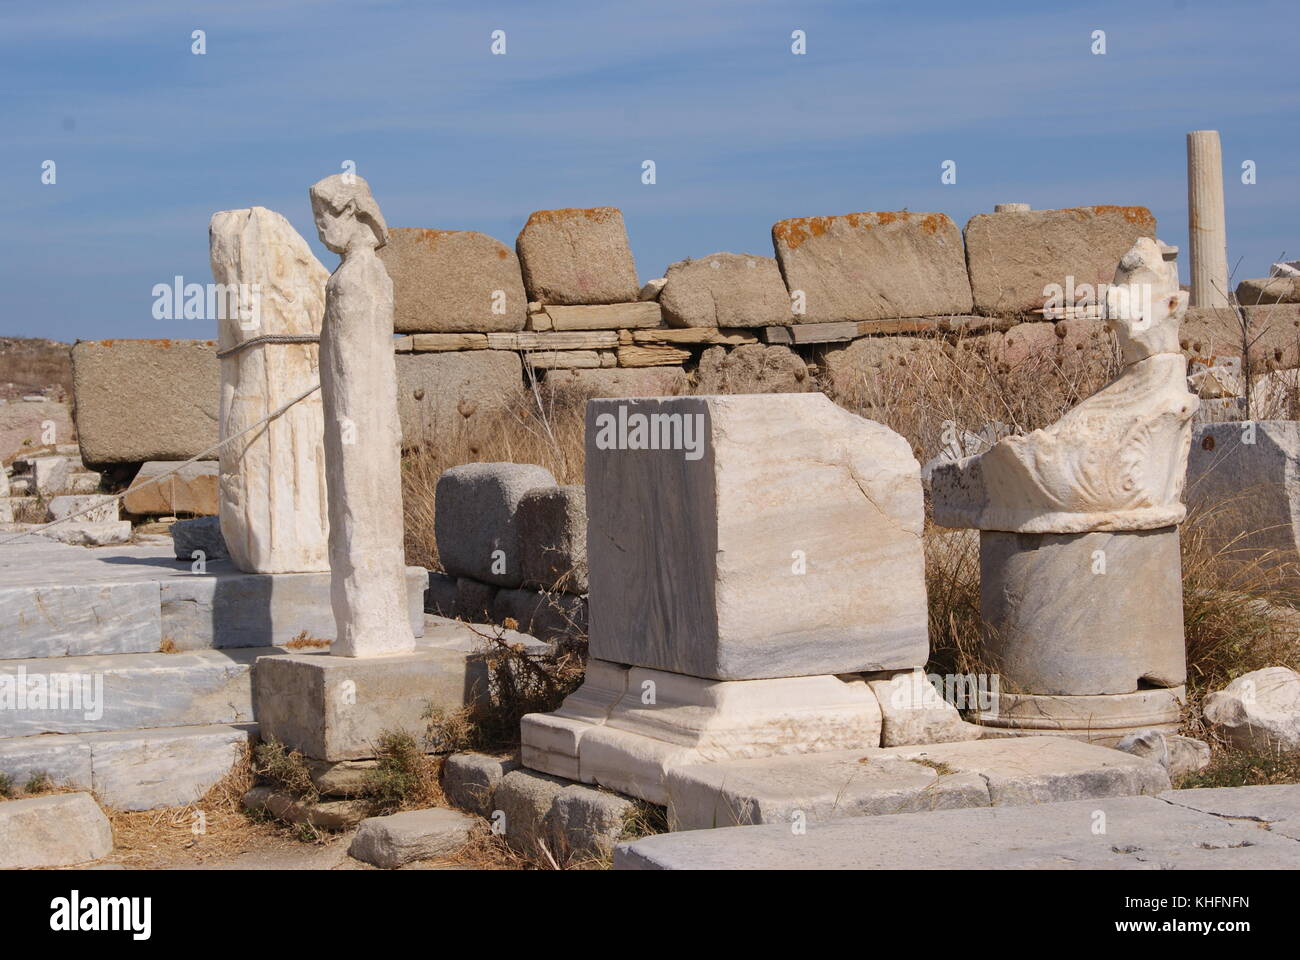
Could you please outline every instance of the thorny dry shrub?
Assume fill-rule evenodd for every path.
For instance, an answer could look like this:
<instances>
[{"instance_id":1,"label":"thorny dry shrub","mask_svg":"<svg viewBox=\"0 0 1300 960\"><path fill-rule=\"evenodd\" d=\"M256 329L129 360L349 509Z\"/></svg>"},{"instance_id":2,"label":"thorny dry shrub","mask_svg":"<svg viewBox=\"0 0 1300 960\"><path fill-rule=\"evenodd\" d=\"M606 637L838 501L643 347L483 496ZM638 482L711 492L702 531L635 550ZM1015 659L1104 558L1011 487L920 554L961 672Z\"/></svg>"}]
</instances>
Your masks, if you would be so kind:
<instances>
[{"instance_id":1,"label":"thorny dry shrub","mask_svg":"<svg viewBox=\"0 0 1300 960\"><path fill-rule=\"evenodd\" d=\"M378 765L364 777L363 796L369 802L374 815L384 815L410 809L418 809L445 804L445 799L439 784L440 759L427 755L422 746L409 733L389 731L382 734L376 747Z\"/></svg>"},{"instance_id":2,"label":"thorny dry shrub","mask_svg":"<svg viewBox=\"0 0 1300 960\"><path fill-rule=\"evenodd\" d=\"M253 775L273 787L307 802L316 802L319 798L319 793L311 777L305 756L299 751L291 748L272 737L256 745L253 751L251 769Z\"/></svg>"},{"instance_id":3,"label":"thorny dry shrub","mask_svg":"<svg viewBox=\"0 0 1300 960\"><path fill-rule=\"evenodd\" d=\"M474 704L457 711L429 710L426 739L429 749L442 753L472 750L487 752L503 752L518 746L521 719L525 714L553 712L581 683L585 672L586 644L584 637L561 638L548 649L529 649L506 634L518 625L509 620L505 625L467 625L480 639L480 656L487 675L487 688Z\"/></svg>"}]
</instances>

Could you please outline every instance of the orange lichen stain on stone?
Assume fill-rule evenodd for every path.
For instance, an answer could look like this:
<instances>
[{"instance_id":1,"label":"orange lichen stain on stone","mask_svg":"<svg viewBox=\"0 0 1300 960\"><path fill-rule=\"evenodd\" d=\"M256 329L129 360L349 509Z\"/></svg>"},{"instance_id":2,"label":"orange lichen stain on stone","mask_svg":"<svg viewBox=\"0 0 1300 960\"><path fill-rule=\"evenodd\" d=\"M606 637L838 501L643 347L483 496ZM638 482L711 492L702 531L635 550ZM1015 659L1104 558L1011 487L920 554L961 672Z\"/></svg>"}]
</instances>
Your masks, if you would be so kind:
<instances>
[{"instance_id":1,"label":"orange lichen stain on stone","mask_svg":"<svg viewBox=\"0 0 1300 960\"><path fill-rule=\"evenodd\" d=\"M921 214L908 211L879 211L853 213L836 216L794 218L780 221L773 226L772 231L774 242L784 245L787 250L794 250L809 239L825 234L836 221L842 221L852 228L870 229L875 226L887 226L899 222L910 222L916 217L922 217L918 227L932 236L951 223L946 214L939 213Z\"/></svg>"},{"instance_id":2,"label":"orange lichen stain on stone","mask_svg":"<svg viewBox=\"0 0 1300 960\"><path fill-rule=\"evenodd\" d=\"M931 213L926 215L920 224L920 228L926 233L932 235L937 234L940 230L945 228L947 224L951 222L946 214L936 213Z\"/></svg>"},{"instance_id":3,"label":"orange lichen stain on stone","mask_svg":"<svg viewBox=\"0 0 1300 960\"><path fill-rule=\"evenodd\" d=\"M597 207L595 208L565 208L550 210L541 210L533 212L529 217L524 228L544 223L557 224L581 218L601 224L608 223L616 217L621 217L621 213L618 208L610 207Z\"/></svg>"},{"instance_id":4,"label":"orange lichen stain on stone","mask_svg":"<svg viewBox=\"0 0 1300 960\"><path fill-rule=\"evenodd\" d=\"M1145 228L1155 228L1156 220L1148 208L1141 206L1098 205L1091 207L1092 212L1098 216L1117 213L1123 216L1127 222Z\"/></svg>"},{"instance_id":5,"label":"orange lichen stain on stone","mask_svg":"<svg viewBox=\"0 0 1300 960\"><path fill-rule=\"evenodd\" d=\"M121 345L138 345L142 344L169 349L175 346L182 346L196 344L212 346L216 344L216 340L200 340L196 341L165 339L134 339L116 338L97 341L100 346L111 348Z\"/></svg>"},{"instance_id":6,"label":"orange lichen stain on stone","mask_svg":"<svg viewBox=\"0 0 1300 960\"><path fill-rule=\"evenodd\" d=\"M461 232L457 231L428 228L416 228L418 232L418 241L432 249L437 247L442 238L448 235Z\"/></svg>"},{"instance_id":7,"label":"orange lichen stain on stone","mask_svg":"<svg viewBox=\"0 0 1300 960\"><path fill-rule=\"evenodd\" d=\"M805 218L793 218L780 221L773 225L772 231L774 242L792 251L796 249L809 239L824 235L836 217L807 217Z\"/></svg>"}]
</instances>

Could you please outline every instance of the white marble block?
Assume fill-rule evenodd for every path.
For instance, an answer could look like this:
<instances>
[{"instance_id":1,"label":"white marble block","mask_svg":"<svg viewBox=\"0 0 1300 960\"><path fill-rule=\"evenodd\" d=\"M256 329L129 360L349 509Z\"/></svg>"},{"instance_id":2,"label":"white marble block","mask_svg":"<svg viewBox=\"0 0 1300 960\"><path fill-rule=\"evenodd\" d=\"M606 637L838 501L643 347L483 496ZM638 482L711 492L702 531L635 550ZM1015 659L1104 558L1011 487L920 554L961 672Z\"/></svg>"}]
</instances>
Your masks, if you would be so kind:
<instances>
[{"instance_id":1,"label":"white marble block","mask_svg":"<svg viewBox=\"0 0 1300 960\"><path fill-rule=\"evenodd\" d=\"M321 393L317 392L295 404L281 416L220 449L220 520L230 557L242 571L255 573L328 571L328 530ZM228 296L226 313L219 321L219 352L266 335L315 336L320 335L328 273L284 216L261 207L214 213L209 226L210 258L214 280L239 296L237 310ZM264 342L241 349L221 359L220 431L222 439L239 433L319 382L319 345L312 342Z\"/></svg>"},{"instance_id":2,"label":"white marble block","mask_svg":"<svg viewBox=\"0 0 1300 960\"><path fill-rule=\"evenodd\" d=\"M819 393L592 400L587 406L586 461L591 655L595 658L716 680L750 680L910 668L928 660L927 611L921 538L923 509L919 467L904 439L883 425L849 414Z\"/></svg>"}]
</instances>

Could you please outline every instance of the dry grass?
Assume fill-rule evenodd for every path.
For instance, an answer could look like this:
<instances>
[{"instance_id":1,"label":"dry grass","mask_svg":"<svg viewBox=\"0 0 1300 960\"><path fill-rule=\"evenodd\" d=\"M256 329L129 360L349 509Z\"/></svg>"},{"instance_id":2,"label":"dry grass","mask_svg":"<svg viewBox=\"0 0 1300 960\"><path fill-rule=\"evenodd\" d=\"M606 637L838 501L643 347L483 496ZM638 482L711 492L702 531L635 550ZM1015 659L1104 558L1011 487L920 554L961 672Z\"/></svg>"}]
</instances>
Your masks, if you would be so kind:
<instances>
[{"instance_id":1,"label":"dry grass","mask_svg":"<svg viewBox=\"0 0 1300 960\"><path fill-rule=\"evenodd\" d=\"M441 758L430 757L414 738L403 732L389 732L382 735L377 746L377 768L365 775L363 795L371 807L372 815L386 815L401 811L448 805L440 785Z\"/></svg>"},{"instance_id":2,"label":"dry grass","mask_svg":"<svg viewBox=\"0 0 1300 960\"><path fill-rule=\"evenodd\" d=\"M226 861L240 854L273 846L293 847L295 840L295 830L278 823L246 816L241 799L253 783L252 759L247 756L221 781L212 787L203 798L187 806L138 812L108 811L114 835L113 862L137 868L199 867L210 863Z\"/></svg>"},{"instance_id":3,"label":"dry grass","mask_svg":"<svg viewBox=\"0 0 1300 960\"><path fill-rule=\"evenodd\" d=\"M1288 784L1300 783L1300 755L1278 753L1260 754L1237 750L1220 749L1216 746L1210 763L1204 770L1181 777L1174 786L1179 789L1186 789L1202 787L1233 787L1249 785Z\"/></svg>"},{"instance_id":4,"label":"dry grass","mask_svg":"<svg viewBox=\"0 0 1300 960\"><path fill-rule=\"evenodd\" d=\"M471 462L507 462L539 465L549 470L560 484L583 483L585 400L567 392L546 391L540 387L520 394L508 408L463 421L452 435L426 439L417 447L404 452L402 466L407 563L441 571L434 534L434 504L437 479L449 468Z\"/></svg>"},{"instance_id":5,"label":"dry grass","mask_svg":"<svg viewBox=\"0 0 1300 960\"><path fill-rule=\"evenodd\" d=\"M1120 365L1113 348L1065 353L1050 352L1010 362L1003 355L990 351L986 337L960 335L948 340L921 341L922 347L879 367L861 370L856 376L838 376L834 383L822 382L821 387L839 405L866 418L883 423L906 438L922 464L938 454L954 434L959 437L964 430L976 434L989 424L1003 424L1013 432L1026 432L1054 423L1061 415L1115 377Z\"/></svg>"}]
</instances>

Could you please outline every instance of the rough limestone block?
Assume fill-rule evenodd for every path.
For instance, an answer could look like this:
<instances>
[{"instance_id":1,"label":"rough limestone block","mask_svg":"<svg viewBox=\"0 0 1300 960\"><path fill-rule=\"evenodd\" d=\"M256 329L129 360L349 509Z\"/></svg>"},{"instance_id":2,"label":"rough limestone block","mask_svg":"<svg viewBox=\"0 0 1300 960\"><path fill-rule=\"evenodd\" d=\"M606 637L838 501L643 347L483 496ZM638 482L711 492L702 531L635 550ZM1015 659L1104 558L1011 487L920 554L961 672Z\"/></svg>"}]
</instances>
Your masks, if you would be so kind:
<instances>
[{"instance_id":1,"label":"rough limestone block","mask_svg":"<svg viewBox=\"0 0 1300 960\"><path fill-rule=\"evenodd\" d=\"M868 394L884 378L894 374L911 378L923 377L942 382L952 368L940 341L911 337L866 337L845 345L827 348L822 355L822 365L834 396L841 398L853 398Z\"/></svg>"},{"instance_id":2,"label":"rough limestone block","mask_svg":"<svg viewBox=\"0 0 1300 960\"><path fill-rule=\"evenodd\" d=\"M435 533L440 559L447 573L506 587L517 587L522 583L523 571L518 546L517 508L525 493L537 487L555 487L555 479L545 468L533 465L506 463L470 463L448 469L438 479L435 496Z\"/></svg>"},{"instance_id":3,"label":"rough limestone block","mask_svg":"<svg viewBox=\"0 0 1300 960\"><path fill-rule=\"evenodd\" d=\"M806 835L793 835L788 824L768 824L734 829L662 834L619 845L614 854L614 869L773 870L819 870L842 869L882 871L900 868L950 870L958 863L965 869L1117 869L1149 871L1153 869L1294 869L1300 865L1300 853L1294 840L1260 828L1258 822L1230 820L1178 806L1177 797L1198 791L1171 791L1160 796L1115 797L1030 806L963 809L848 819L810 825ZM1105 815L1105 834L1090 831L1099 811Z\"/></svg>"},{"instance_id":4,"label":"rough limestone block","mask_svg":"<svg viewBox=\"0 0 1300 960\"><path fill-rule=\"evenodd\" d=\"M269 815L288 823L307 824L320 829L333 831L344 830L357 825L368 816L369 802L364 800L343 800L308 802L287 793L268 786L257 786L246 792L242 800L245 810Z\"/></svg>"},{"instance_id":5,"label":"rough limestone block","mask_svg":"<svg viewBox=\"0 0 1300 960\"><path fill-rule=\"evenodd\" d=\"M521 561L524 585L546 591L558 590L575 594L585 594L587 590L586 545L586 508L585 489L580 485L542 487L527 492L519 501L515 517L519 540L518 550Z\"/></svg>"},{"instance_id":6,"label":"rough limestone block","mask_svg":"<svg viewBox=\"0 0 1300 960\"><path fill-rule=\"evenodd\" d=\"M49 502L49 513L52 520L60 520L76 516L76 522L86 524L115 522L119 520L119 505L116 496L100 495L65 495L52 498Z\"/></svg>"},{"instance_id":7,"label":"rough limestone block","mask_svg":"<svg viewBox=\"0 0 1300 960\"><path fill-rule=\"evenodd\" d=\"M666 281L658 300L661 305L665 322L674 327L756 327L790 322L791 303L776 262L773 258L742 254L716 253L702 258L680 261L669 266L666 273Z\"/></svg>"},{"instance_id":8,"label":"rough limestone block","mask_svg":"<svg viewBox=\"0 0 1300 960\"><path fill-rule=\"evenodd\" d=\"M89 793L70 793L0 802L0 869L15 869L69 866L106 857L113 849L113 835L109 821Z\"/></svg>"},{"instance_id":9,"label":"rough limestone block","mask_svg":"<svg viewBox=\"0 0 1300 960\"><path fill-rule=\"evenodd\" d=\"M854 213L842 216L799 218L777 222L772 229L773 244L799 323L870 320L971 313L971 297L960 232L947 214L901 212Z\"/></svg>"},{"instance_id":10,"label":"rough limestone block","mask_svg":"<svg viewBox=\"0 0 1300 960\"><path fill-rule=\"evenodd\" d=\"M213 461L199 461L185 466L159 482L153 479L174 470L179 464L151 460L143 465L128 489L123 505L128 512L139 515L190 514L204 516L216 515L219 508L219 464Z\"/></svg>"},{"instance_id":11,"label":"rough limestone block","mask_svg":"<svg viewBox=\"0 0 1300 960\"><path fill-rule=\"evenodd\" d=\"M1278 666L1261 669L1237 677L1222 690L1214 692L1205 698L1203 712L1205 719L1217 734L1240 749L1264 753L1271 752L1300 753L1300 674L1287 668Z\"/></svg>"},{"instance_id":12,"label":"rough limestone block","mask_svg":"<svg viewBox=\"0 0 1300 960\"><path fill-rule=\"evenodd\" d=\"M523 369L519 354L507 351L483 350L451 353L425 353L396 356L398 384L398 409L404 447L417 448L428 442L445 445L452 438L466 434L473 440L485 438L486 426L520 394L523 388Z\"/></svg>"},{"instance_id":13,"label":"rough limestone block","mask_svg":"<svg viewBox=\"0 0 1300 960\"><path fill-rule=\"evenodd\" d=\"M804 360L790 348L777 345L747 344L729 350L721 346L713 346L703 350L696 373L697 392L713 394L740 393L797 393L815 390L815 385Z\"/></svg>"},{"instance_id":14,"label":"rough limestone block","mask_svg":"<svg viewBox=\"0 0 1300 960\"><path fill-rule=\"evenodd\" d=\"M176 651L284 645L296 640L308 640L326 648L336 637L336 624L330 604L330 577L328 573L247 574L226 569L219 572L172 578L160 582L161 636ZM427 573L423 568L410 567L406 569L406 611L411 630L416 638L423 634L424 616L423 604Z\"/></svg>"},{"instance_id":15,"label":"rough limestone block","mask_svg":"<svg viewBox=\"0 0 1300 960\"><path fill-rule=\"evenodd\" d=\"M623 368L592 370L565 370L548 372L544 385L546 391L556 396L574 397L580 400L595 397L621 397L676 396L687 392L689 383L686 371L679 367Z\"/></svg>"},{"instance_id":16,"label":"rough limestone block","mask_svg":"<svg viewBox=\"0 0 1300 960\"><path fill-rule=\"evenodd\" d=\"M492 612L498 587L467 577L459 577L456 581L456 589L453 610L455 618L472 623L483 623L492 621Z\"/></svg>"},{"instance_id":17,"label":"rough limestone block","mask_svg":"<svg viewBox=\"0 0 1300 960\"><path fill-rule=\"evenodd\" d=\"M378 253L394 284L395 330L400 333L517 331L523 329L526 312L526 301L519 262L514 250L479 232L414 228L390 228L387 243Z\"/></svg>"},{"instance_id":18,"label":"rough limestone block","mask_svg":"<svg viewBox=\"0 0 1300 960\"><path fill-rule=\"evenodd\" d=\"M368 818L362 821L348 851L353 858L387 869L393 869L414 861L434 859L452 854L467 842L477 822L474 818L443 807L399 812L392 815Z\"/></svg>"},{"instance_id":19,"label":"rough limestone block","mask_svg":"<svg viewBox=\"0 0 1300 960\"><path fill-rule=\"evenodd\" d=\"M1119 261L1140 237L1155 238L1156 220L1145 206L1094 206L1062 209L975 215L966 225L964 235L974 309L980 314L1017 315L1040 308L1050 296L1049 286L1055 284L1064 292L1068 281L1076 292L1076 301L1085 293L1079 289L1086 283L1095 291L1098 284L1111 284Z\"/></svg>"},{"instance_id":20,"label":"rough limestone block","mask_svg":"<svg viewBox=\"0 0 1300 960\"><path fill-rule=\"evenodd\" d=\"M141 653L4 661L0 671L0 697L7 697L10 683L25 675L29 689L59 690L58 708L34 702L29 692L26 708L0 709L0 738L55 733L64 734L165 727L244 723L253 720L249 673L253 662L267 649L232 651L207 651L195 653Z\"/></svg>"},{"instance_id":21,"label":"rough limestone block","mask_svg":"<svg viewBox=\"0 0 1300 960\"><path fill-rule=\"evenodd\" d=\"M1294 566L1300 562L1300 422L1278 420L1241 423L1214 423L1194 427L1188 459L1185 493L1189 514L1189 521L1229 565L1257 565L1295 582Z\"/></svg>"},{"instance_id":22,"label":"rough limestone block","mask_svg":"<svg viewBox=\"0 0 1300 960\"><path fill-rule=\"evenodd\" d=\"M1300 277L1289 276L1285 277L1270 277L1244 280L1236 287L1236 301L1243 305L1268 305L1286 303L1300 303Z\"/></svg>"},{"instance_id":23,"label":"rough limestone block","mask_svg":"<svg viewBox=\"0 0 1300 960\"><path fill-rule=\"evenodd\" d=\"M169 531L172 537L176 559L186 561L197 559L194 555L196 551L201 551L203 560L208 561L227 559L229 555L221 530L219 518L214 516L204 516L186 520L179 520L170 525Z\"/></svg>"},{"instance_id":24,"label":"rough limestone block","mask_svg":"<svg viewBox=\"0 0 1300 960\"><path fill-rule=\"evenodd\" d=\"M593 305L548 306L547 314L554 331L580 331L634 329L660 327L662 320L662 308L657 302L636 302Z\"/></svg>"},{"instance_id":25,"label":"rough limestone block","mask_svg":"<svg viewBox=\"0 0 1300 960\"><path fill-rule=\"evenodd\" d=\"M868 684L880 704L882 716L882 747L957 741L978 738L979 730L962 720L957 708L942 697L920 668L891 675L882 674L867 678Z\"/></svg>"},{"instance_id":26,"label":"rough limestone block","mask_svg":"<svg viewBox=\"0 0 1300 960\"><path fill-rule=\"evenodd\" d=\"M592 401L587 404L586 473L592 657L714 679L735 680L909 668L928 659L927 616L920 533L923 513L919 467L904 439L881 425L849 414L820 394Z\"/></svg>"},{"instance_id":27,"label":"rough limestone block","mask_svg":"<svg viewBox=\"0 0 1300 960\"><path fill-rule=\"evenodd\" d=\"M493 795L493 819L497 823L496 810L504 815L504 835L511 846L528 855L545 857L546 853L559 860L562 852L557 850L549 831L549 814L557 797L569 784L560 778L527 770L515 770L505 775L498 784Z\"/></svg>"},{"instance_id":28,"label":"rough limestone block","mask_svg":"<svg viewBox=\"0 0 1300 960\"><path fill-rule=\"evenodd\" d=\"M861 679L826 676L737 681L718 681L634 667L628 671L626 692L601 719L574 738L579 760L579 778L657 804L667 804L671 792L668 776L676 767L777 755L879 747L882 716L875 696ZM531 728L524 726L525 765L534 766L528 747L536 743L551 747L548 756L562 754L558 744L533 735ZM601 680L601 693L609 683Z\"/></svg>"},{"instance_id":29,"label":"rough limestone block","mask_svg":"<svg viewBox=\"0 0 1300 960\"><path fill-rule=\"evenodd\" d=\"M312 783L322 797L355 798L364 796L375 772L379 767L379 760L343 761L332 762L308 760L306 764Z\"/></svg>"},{"instance_id":30,"label":"rough limestone block","mask_svg":"<svg viewBox=\"0 0 1300 960\"><path fill-rule=\"evenodd\" d=\"M513 758L502 758L473 753L455 753L444 761L442 769L442 787L449 801L456 806L489 819L493 809L493 796L497 786L506 775L520 767L519 761Z\"/></svg>"},{"instance_id":31,"label":"rough limestone block","mask_svg":"<svg viewBox=\"0 0 1300 960\"><path fill-rule=\"evenodd\" d=\"M128 463L155 460L186 460L217 443L220 375L214 340L124 340L82 341L72 348L77 433L83 461L88 464Z\"/></svg>"},{"instance_id":32,"label":"rough limestone block","mask_svg":"<svg viewBox=\"0 0 1300 960\"><path fill-rule=\"evenodd\" d=\"M1300 368L1300 304L1271 304L1241 307L1249 332L1249 352L1252 370L1259 372ZM1181 328L1179 342L1185 357L1211 363L1218 358L1241 357L1243 351L1241 319L1237 309L1226 308L1189 308Z\"/></svg>"},{"instance_id":33,"label":"rough limestone block","mask_svg":"<svg viewBox=\"0 0 1300 960\"><path fill-rule=\"evenodd\" d=\"M932 767L895 757L870 755L867 751L839 751L682 766L671 769L667 776L669 822L675 830L693 830L766 823L820 822L847 817L884 815L990 805L989 791L982 778L973 773L948 773L942 776Z\"/></svg>"},{"instance_id":34,"label":"rough limestone block","mask_svg":"<svg viewBox=\"0 0 1300 960\"><path fill-rule=\"evenodd\" d=\"M547 827L554 846L566 857L579 860L608 857L626 829L628 820L636 810L635 801L617 794L578 784L573 784L561 790L556 796L549 813Z\"/></svg>"},{"instance_id":35,"label":"rough limestone block","mask_svg":"<svg viewBox=\"0 0 1300 960\"><path fill-rule=\"evenodd\" d=\"M45 399L43 402L16 402L0 403L0 461L7 462L40 445L43 437L47 435L47 423L53 423L56 439L75 437L72 412L68 403ZM74 455L79 452L75 442L69 452ZM9 340L16 347L24 342ZM62 344L62 350L67 350L70 357L70 348ZM35 344L42 341L27 341Z\"/></svg>"},{"instance_id":36,"label":"rough limestone block","mask_svg":"<svg viewBox=\"0 0 1300 960\"><path fill-rule=\"evenodd\" d=\"M1159 529L1075 534L1031 534L984 530L980 531L981 617L989 625L984 648L1009 688L1041 694L1086 695L1134 693L1141 686L1175 687L1186 681L1179 533L1173 526Z\"/></svg>"},{"instance_id":37,"label":"rough limestone block","mask_svg":"<svg viewBox=\"0 0 1300 960\"><path fill-rule=\"evenodd\" d=\"M503 589L496 592L491 611L491 620L500 624L513 619L520 631L548 642L585 637L588 630L587 604L585 597L563 592L541 593L526 589L508 590Z\"/></svg>"},{"instance_id":38,"label":"rough limestone block","mask_svg":"<svg viewBox=\"0 0 1300 960\"><path fill-rule=\"evenodd\" d=\"M155 581L19 586L0 590L0 623L4 624L3 639L0 643L0 659L59 657L120 653L145 653L159 650L161 644L159 583Z\"/></svg>"},{"instance_id":39,"label":"rough limestone block","mask_svg":"<svg viewBox=\"0 0 1300 960\"><path fill-rule=\"evenodd\" d=\"M455 604L457 588L457 579L442 573L429 571L429 583L425 593L424 607L425 613L451 618L455 618Z\"/></svg>"},{"instance_id":40,"label":"rough limestone block","mask_svg":"<svg viewBox=\"0 0 1300 960\"><path fill-rule=\"evenodd\" d=\"M329 570L322 391L302 395L321 380L320 348L316 342L251 342L263 337L320 337L328 272L285 217L263 207L215 212L209 224L209 254L214 281L230 290L257 289L256 311L226 309L218 319L221 353L221 438L232 438L220 449L219 503L215 492L193 504L211 506L202 513L222 512L222 531L236 566L245 571L268 573ZM288 409L263 426L252 427L300 396ZM177 511L181 495L179 489L170 497Z\"/></svg>"},{"instance_id":41,"label":"rough limestone block","mask_svg":"<svg viewBox=\"0 0 1300 960\"><path fill-rule=\"evenodd\" d=\"M1167 771L1172 781L1205 768L1211 762L1211 750L1209 744L1193 738L1164 733L1155 729L1148 729L1128 735L1115 744L1115 749L1154 761Z\"/></svg>"},{"instance_id":42,"label":"rough limestone block","mask_svg":"<svg viewBox=\"0 0 1300 960\"><path fill-rule=\"evenodd\" d=\"M550 304L606 304L637 301L640 287L621 212L612 206L599 208L543 210L532 213L517 238L516 247L529 300Z\"/></svg>"},{"instance_id":43,"label":"rough limestone block","mask_svg":"<svg viewBox=\"0 0 1300 960\"><path fill-rule=\"evenodd\" d=\"M263 740L272 737L312 759L329 761L367 759L376 756L376 745L384 733L404 731L421 741L426 733L428 709L456 711L475 700L474 675L464 652L420 645L413 653L371 658L359 658L301 654L262 657L253 675L253 698Z\"/></svg>"},{"instance_id":44,"label":"rough limestone block","mask_svg":"<svg viewBox=\"0 0 1300 960\"><path fill-rule=\"evenodd\" d=\"M84 737L92 751L94 793L106 807L121 810L143 810L187 805L201 798L213 786L224 778L245 756L256 731L255 725L221 725L171 729L91 734Z\"/></svg>"}]
</instances>

